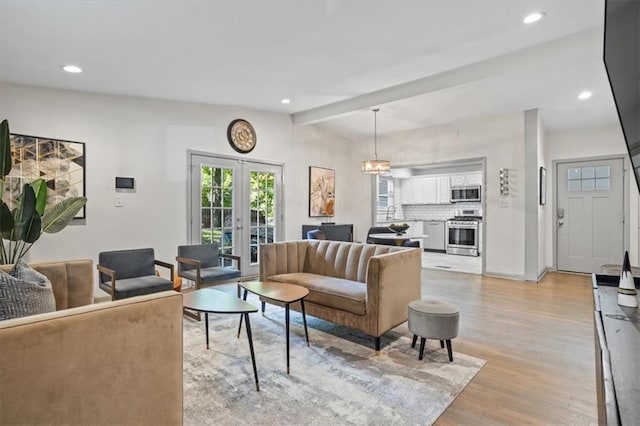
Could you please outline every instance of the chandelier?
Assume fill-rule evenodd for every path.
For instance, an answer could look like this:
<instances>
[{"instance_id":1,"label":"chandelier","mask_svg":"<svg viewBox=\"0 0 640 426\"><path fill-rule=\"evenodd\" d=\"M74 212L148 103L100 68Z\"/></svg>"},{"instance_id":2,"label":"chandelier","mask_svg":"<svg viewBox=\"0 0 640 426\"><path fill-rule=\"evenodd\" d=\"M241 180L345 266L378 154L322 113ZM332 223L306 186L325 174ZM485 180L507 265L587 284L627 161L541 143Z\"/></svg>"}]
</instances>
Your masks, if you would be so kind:
<instances>
[{"instance_id":1,"label":"chandelier","mask_svg":"<svg viewBox=\"0 0 640 426\"><path fill-rule=\"evenodd\" d=\"M379 111L379 107L372 110L374 113L374 159L370 160L366 160L362 162L361 171L364 173L375 174L379 174L386 173L390 171L390 161L386 160L378 160L377 151L377 114Z\"/></svg>"}]
</instances>

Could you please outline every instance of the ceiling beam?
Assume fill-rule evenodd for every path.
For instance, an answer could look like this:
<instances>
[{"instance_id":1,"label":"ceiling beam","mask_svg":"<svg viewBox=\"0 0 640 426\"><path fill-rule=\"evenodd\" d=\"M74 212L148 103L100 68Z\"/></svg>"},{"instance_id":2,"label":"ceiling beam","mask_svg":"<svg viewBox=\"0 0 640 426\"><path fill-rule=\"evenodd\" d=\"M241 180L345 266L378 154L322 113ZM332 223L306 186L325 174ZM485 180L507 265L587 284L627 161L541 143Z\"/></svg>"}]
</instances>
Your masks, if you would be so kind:
<instances>
[{"instance_id":1,"label":"ceiling beam","mask_svg":"<svg viewBox=\"0 0 640 426\"><path fill-rule=\"evenodd\" d=\"M559 58L587 43L593 46L595 41L601 45L603 32L602 27L596 27L561 38L552 40L510 53L481 61L397 85L364 94L318 107L291 114L293 125L304 125L316 123L354 112L363 110L400 100L470 83L497 75L517 70L540 66L555 58Z\"/></svg>"}]
</instances>

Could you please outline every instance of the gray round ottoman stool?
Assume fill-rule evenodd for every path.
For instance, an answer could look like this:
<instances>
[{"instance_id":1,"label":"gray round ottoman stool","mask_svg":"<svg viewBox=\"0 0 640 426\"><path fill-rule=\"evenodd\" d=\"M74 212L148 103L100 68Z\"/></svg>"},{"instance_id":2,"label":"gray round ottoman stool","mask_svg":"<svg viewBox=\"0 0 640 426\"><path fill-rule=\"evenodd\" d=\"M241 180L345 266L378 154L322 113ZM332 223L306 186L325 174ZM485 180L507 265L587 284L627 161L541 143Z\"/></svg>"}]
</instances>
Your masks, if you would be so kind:
<instances>
[{"instance_id":1,"label":"gray round ottoman stool","mask_svg":"<svg viewBox=\"0 0 640 426\"><path fill-rule=\"evenodd\" d=\"M410 302L408 306L408 328L413 334L412 347L415 347L417 336L421 337L419 359L423 360L424 348L426 339L435 339L439 340L443 349L445 341L447 348L450 363L453 361L451 343L451 339L457 337L459 326L459 309L453 304L433 298L426 298Z\"/></svg>"}]
</instances>

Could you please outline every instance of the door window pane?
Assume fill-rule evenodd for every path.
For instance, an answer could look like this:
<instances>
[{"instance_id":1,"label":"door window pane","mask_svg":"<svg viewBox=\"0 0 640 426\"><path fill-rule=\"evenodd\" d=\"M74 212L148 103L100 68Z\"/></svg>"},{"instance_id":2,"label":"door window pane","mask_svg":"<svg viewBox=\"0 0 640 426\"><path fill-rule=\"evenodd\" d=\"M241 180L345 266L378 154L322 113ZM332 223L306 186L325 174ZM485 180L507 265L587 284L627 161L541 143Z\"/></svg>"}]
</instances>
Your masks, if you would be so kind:
<instances>
[{"instance_id":1,"label":"door window pane","mask_svg":"<svg viewBox=\"0 0 640 426\"><path fill-rule=\"evenodd\" d=\"M581 169L579 168L573 168L568 170L568 179L571 180L580 179L581 177Z\"/></svg>"},{"instance_id":2,"label":"door window pane","mask_svg":"<svg viewBox=\"0 0 640 426\"><path fill-rule=\"evenodd\" d=\"M221 214L221 210L222 209L216 208L211 212L213 213L212 222L212 227L216 228L220 228L222 227Z\"/></svg>"},{"instance_id":3,"label":"door window pane","mask_svg":"<svg viewBox=\"0 0 640 426\"><path fill-rule=\"evenodd\" d=\"M210 207L211 205L211 187L209 186L202 186L201 193L201 206L204 207Z\"/></svg>"},{"instance_id":4,"label":"door window pane","mask_svg":"<svg viewBox=\"0 0 640 426\"><path fill-rule=\"evenodd\" d=\"M202 210L201 217L201 225L203 229L206 228L211 228L211 209L207 208L203 208Z\"/></svg>"},{"instance_id":5,"label":"door window pane","mask_svg":"<svg viewBox=\"0 0 640 426\"><path fill-rule=\"evenodd\" d=\"M582 179L582 191L593 191L595 188L595 179Z\"/></svg>"},{"instance_id":6,"label":"door window pane","mask_svg":"<svg viewBox=\"0 0 640 426\"><path fill-rule=\"evenodd\" d=\"M610 178L599 178L601 179L596 179L595 184L596 190L610 190Z\"/></svg>"},{"instance_id":7,"label":"door window pane","mask_svg":"<svg viewBox=\"0 0 640 426\"><path fill-rule=\"evenodd\" d=\"M574 192L581 191L582 188L580 180L569 180L568 183L568 191L570 192Z\"/></svg>"},{"instance_id":8,"label":"door window pane","mask_svg":"<svg viewBox=\"0 0 640 426\"><path fill-rule=\"evenodd\" d=\"M250 174L250 193L251 223L250 250L250 258L252 264L258 263L259 256L260 244L273 242L273 236L275 233L275 218L277 207L275 204L275 174L271 172L264 172L252 171Z\"/></svg>"},{"instance_id":9,"label":"door window pane","mask_svg":"<svg viewBox=\"0 0 640 426\"><path fill-rule=\"evenodd\" d=\"M228 227L232 227L233 225L232 209L228 208L224 208L226 209L223 209L223 226Z\"/></svg>"},{"instance_id":10,"label":"door window pane","mask_svg":"<svg viewBox=\"0 0 640 426\"><path fill-rule=\"evenodd\" d=\"M600 166L595 168L595 172L596 178L606 178L610 177L610 166Z\"/></svg>"},{"instance_id":11,"label":"door window pane","mask_svg":"<svg viewBox=\"0 0 640 426\"><path fill-rule=\"evenodd\" d=\"M593 167L583 167L582 170L582 174L581 178L584 179L591 179L595 177L595 168Z\"/></svg>"},{"instance_id":12,"label":"door window pane","mask_svg":"<svg viewBox=\"0 0 640 426\"><path fill-rule=\"evenodd\" d=\"M233 239L231 230L233 225L232 220L232 196L233 190L232 173L232 169L228 169L205 166L201 166L200 173L201 183L201 204L203 208L201 210L201 233L200 237L201 243L218 243L220 251L233 248Z\"/></svg>"},{"instance_id":13,"label":"door window pane","mask_svg":"<svg viewBox=\"0 0 640 426\"><path fill-rule=\"evenodd\" d=\"M212 206L218 207L222 207L221 198L221 188L212 188L211 193L211 200Z\"/></svg>"}]
</instances>

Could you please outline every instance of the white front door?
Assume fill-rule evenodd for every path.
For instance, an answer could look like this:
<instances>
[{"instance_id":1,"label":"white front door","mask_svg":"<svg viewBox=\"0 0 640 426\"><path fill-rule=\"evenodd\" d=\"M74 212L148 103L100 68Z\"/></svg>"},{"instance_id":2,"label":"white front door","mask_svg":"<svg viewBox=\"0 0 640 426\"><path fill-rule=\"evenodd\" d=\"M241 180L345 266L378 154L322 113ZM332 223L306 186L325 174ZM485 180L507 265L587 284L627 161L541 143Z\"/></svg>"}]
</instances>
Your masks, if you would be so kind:
<instances>
[{"instance_id":1,"label":"white front door","mask_svg":"<svg viewBox=\"0 0 640 426\"><path fill-rule=\"evenodd\" d=\"M241 268L243 276L259 274L259 246L264 243L278 241L282 235L282 166L276 165L195 154L190 155L191 176L190 212L191 220L189 240L191 244L210 243L217 243L222 253L233 254L241 257Z\"/></svg>"},{"instance_id":2,"label":"white front door","mask_svg":"<svg viewBox=\"0 0 640 426\"><path fill-rule=\"evenodd\" d=\"M607 263L621 263L623 256L623 202L623 159L613 159L557 164L557 207L555 216L557 229L557 260L558 270L589 273L600 271L600 265Z\"/></svg>"}]
</instances>

